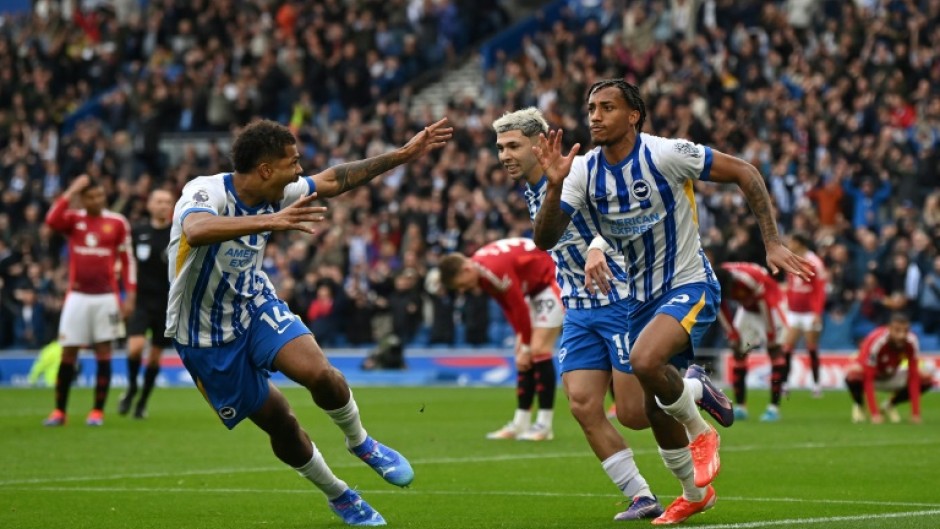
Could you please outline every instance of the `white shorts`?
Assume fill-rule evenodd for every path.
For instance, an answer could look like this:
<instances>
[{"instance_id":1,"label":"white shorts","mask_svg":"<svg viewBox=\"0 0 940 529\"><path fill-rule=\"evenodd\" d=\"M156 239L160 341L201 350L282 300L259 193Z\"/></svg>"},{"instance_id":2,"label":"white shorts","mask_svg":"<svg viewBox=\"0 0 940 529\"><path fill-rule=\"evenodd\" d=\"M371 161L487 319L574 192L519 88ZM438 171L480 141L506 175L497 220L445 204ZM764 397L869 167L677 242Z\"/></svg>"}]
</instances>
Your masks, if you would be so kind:
<instances>
[{"instance_id":1,"label":"white shorts","mask_svg":"<svg viewBox=\"0 0 940 529\"><path fill-rule=\"evenodd\" d=\"M908 381L908 370L907 365L903 364L890 378L884 379L876 379L874 385L875 389L881 391L896 391L907 387ZM918 367L922 378L930 378L934 370L934 366L933 362L920 359L918 363Z\"/></svg>"},{"instance_id":2,"label":"white shorts","mask_svg":"<svg viewBox=\"0 0 940 529\"><path fill-rule=\"evenodd\" d=\"M816 315L813 313L787 311L787 323L789 327L800 331L807 332L811 331L820 332L822 329L821 321L815 324Z\"/></svg>"},{"instance_id":3,"label":"white shorts","mask_svg":"<svg viewBox=\"0 0 940 529\"><path fill-rule=\"evenodd\" d=\"M781 345L788 327L786 317L779 307L770 308L774 327L775 339L773 343L768 343L767 336L768 332L766 319L760 313L749 311L739 307L735 315L733 324L740 337L741 343L745 350L763 345L767 347Z\"/></svg>"},{"instance_id":4,"label":"white shorts","mask_svg":"<svg viewBox=\"0 0 940 529\"><path fill-rule=\"evenodd\" d=\"M530 320L533 328L557 328L562 326L564 318L564 309L560 297L560 293L557 286L553 285L528 298L530 313Z\"/></svg>"},{"instance_id":5,"label":"white shorts","mask_svg":"<svg viewBox=\"0 0 940 529\"><path fill-rule=\"evenodd\" d=\"M63 305L59 328L59 341L62 346L90 346L97 343L108 342L125 336L124 324L120 314L117 295L113 293L101 294L87 294L75 292L70 292L66 297Z\"/></svg>"}]
</instances>

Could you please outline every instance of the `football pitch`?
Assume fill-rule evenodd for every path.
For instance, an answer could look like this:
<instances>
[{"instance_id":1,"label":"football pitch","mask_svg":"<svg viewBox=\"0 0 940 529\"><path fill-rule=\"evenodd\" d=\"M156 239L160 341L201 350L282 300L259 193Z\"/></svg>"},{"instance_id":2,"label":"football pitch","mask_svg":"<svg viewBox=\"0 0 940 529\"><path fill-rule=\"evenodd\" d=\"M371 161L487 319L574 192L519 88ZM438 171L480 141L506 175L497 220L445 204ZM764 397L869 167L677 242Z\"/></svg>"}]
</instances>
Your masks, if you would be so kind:
<instances>
[{"instance_id":1,"label":"football pitch","mask_svg":"<svg viewBox=\"0 0 940 529\"><path fill-rule=\"evenodd\" d=\"M143 421L120 417L113 410L121 390L113 390L104 428L89 428L83 422L91 401L90 389L72 391L70 423L65 428L43 428L40 423L52 405L52 389L0 390L0 525L4 529L154 528L260 528L299 529L344 527L317 490L273 457L263 434L248 422L228 433L194 389L157 389L152 399L149 418ZM345 451L341 434L299 388L285 390L301 421L338 475L355 488L396 528L588 528L649 526L649 522L614 522L611 517L627 507L586 444L560 393L556 410L554 442L485 441L484 434L510 419L514 402L512 388L369 388L355 390L368 432L409 456L417 475L411 488L400 490L383 482L375 473ZM924 424L853 425L849 422L850 400L846 392L829 392L818 401L805 392L794 392L783 405L781 423L740 422L722 432L722 471L715 483L719 498L715 508L688 520L682 527L741 528L940 528L940 396L932 392L923 398ZM667 504L680 492L677 482L665 469L648 431L627 433L638 462L654 491ZM755 390L750 405L752 417L762 412L768 392Z\"/></svg>"}]
</instances>

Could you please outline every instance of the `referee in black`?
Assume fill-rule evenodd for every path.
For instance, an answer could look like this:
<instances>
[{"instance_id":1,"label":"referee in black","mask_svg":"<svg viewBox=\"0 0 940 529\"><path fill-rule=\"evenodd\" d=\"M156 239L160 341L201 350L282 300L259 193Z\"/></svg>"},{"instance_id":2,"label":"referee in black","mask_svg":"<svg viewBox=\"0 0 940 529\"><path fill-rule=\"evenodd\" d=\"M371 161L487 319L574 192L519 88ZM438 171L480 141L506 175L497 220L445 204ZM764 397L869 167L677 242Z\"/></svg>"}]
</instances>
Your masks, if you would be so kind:
<instances>
[{"instance_id":1,"label":"referee in black","mask_svg":"<svg viewBox=\"0 0 940 529\"><path fill-rule=\"evenodd\" d=\"M172 193L164 189L157 189L150 194L147 204L149 220L132 228L133 245L138 267L137 303L128 324L128 354L127 358L128 388L119 403L119 415L126 415L131 409L138 390L137 380L142 362L143 353L147 343L147 331L151 331L150 346L142 389L134 411L134 418L141 419L146 417L147 402L160 369L160 359L164 348L172 347L172 339L164 337L168 295L167 247L169 243L173 211L175 200Z\"/></svg>"}]
</instances>

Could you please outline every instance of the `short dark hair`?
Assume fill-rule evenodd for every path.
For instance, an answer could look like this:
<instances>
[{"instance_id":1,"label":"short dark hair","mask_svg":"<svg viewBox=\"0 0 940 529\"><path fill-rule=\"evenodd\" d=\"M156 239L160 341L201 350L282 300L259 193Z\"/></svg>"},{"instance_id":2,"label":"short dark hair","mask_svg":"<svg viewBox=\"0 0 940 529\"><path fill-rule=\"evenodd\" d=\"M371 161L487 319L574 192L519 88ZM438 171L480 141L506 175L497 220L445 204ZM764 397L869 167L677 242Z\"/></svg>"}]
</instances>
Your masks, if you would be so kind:
<instances>
[{"instance_id":1,"label":"short dark hair","mask_svg":"<svg viewBox=\"0 0 940 529\"><path fill-rule=\"evenodd\" d=\"M441 258L438 264L440 275L440 282L449 290L455 289L455 282L466 258L465 256L459 253L451 253Z\"/></svg>"},{"instance_id":2,"label":"short dark hair","mask_svg":"<svg viewBox=\"0 0 940 529\"><path fill-rule=\"evenodd\" d=\"M242 130L233 143L231 150L231 155L234 171L241 173L250 172L263 162L283 157L285 147L296 144L296 140L290 129L271 120L260 120L251 123Z\"/></svg>"},{"instance_id":3,"label":"short dark hair","mask_svg":"<svg viewBox=\"0 0 940 529\"><path fill-rule=\"evenodd\" d=\"M103 186L102 182L98 178L89 177L87 185L80 190L78 194L83 195L89 191Z\"/></svg>"},{"instance_id":4,"label":"short dark hair","mask_svg":"<svg viewBox=\"0 0 940 529\"><path fill-rule=\"evenodd\" d=\"M637 110L640 114L640 118L635 127L637 132L641 132L647 115L645 104L641 96L637 86L620 79L603 79L593 84L588 90L586 100L589 100L594 93L599 90L610 87L615 87L620 91L625 101L632 109Z\"/></svg>"},{"instance_id":5,"label":"short dark hair","mask_svg":"<svg viewBox=\"0 0 940 529\"><path fill-rule=\"evenodd\" d=\"M890 314L889 323L899 323L903 324L908 325L910 324L910 320L909 316L905 313L901 311L895 311Z\"/></svg>"}]
</instances>

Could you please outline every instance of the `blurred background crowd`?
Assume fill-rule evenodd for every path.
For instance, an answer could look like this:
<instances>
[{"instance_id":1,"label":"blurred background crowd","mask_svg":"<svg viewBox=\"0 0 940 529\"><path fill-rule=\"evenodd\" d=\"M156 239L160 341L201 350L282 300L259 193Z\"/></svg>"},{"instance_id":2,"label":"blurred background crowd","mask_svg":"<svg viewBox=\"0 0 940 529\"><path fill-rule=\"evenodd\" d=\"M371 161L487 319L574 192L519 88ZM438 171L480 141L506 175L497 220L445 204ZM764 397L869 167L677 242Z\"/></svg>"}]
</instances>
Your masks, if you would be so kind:
<instances>
[{"instance_id":1,"label":"blurred background crowd","mask_svg":"<svg viewBox=\"0 0 940 529\"><path fill-rule=\"evenodd\" d=\"M502 0L150 0L78 1L35 0L26 12L5 14L0 32L0 347L38 348L55 337L67 271L63 240L42 223L51 202L78 174L87 173L105 182L111 208L140 223L149 191L162 186L176 193L194 176L228 171L227 147L232 134L256 116L288 123L297 135L305 171L312 174L336 164L372 156L396 147L441 115L414 103L414 95L444 72L476 57L480 44L528 16L535 22L519 46L486 59L476 84L450 93L444 114L455 124L455 138L445 149L329 202L331 220L315 234L278 234L269 245L264 267L284 297L327 347L370 345L393 336L411 345L495 345L511 338L511 330L484 294L451 295L441 288L434 268L439 257L451 251L469 252L494 239L532 234L520 185L510 180L496 158L491 122L507 111L536 105L571 143L589 144L584 100L586 90L597 78L622 77L640 86L649 114L644 132L693 140L748 160L765 175L783 233L809 233L831 276L822 348L850 348L894 309L909 312L926 350L940 347L940 0L568 0L553 21L532 1L513 11ZM696 183L702 241L717 260L764 261L758 228L737 190ZM161 147L183 137L174 154Z\"/></svg>"}]
</instances>

